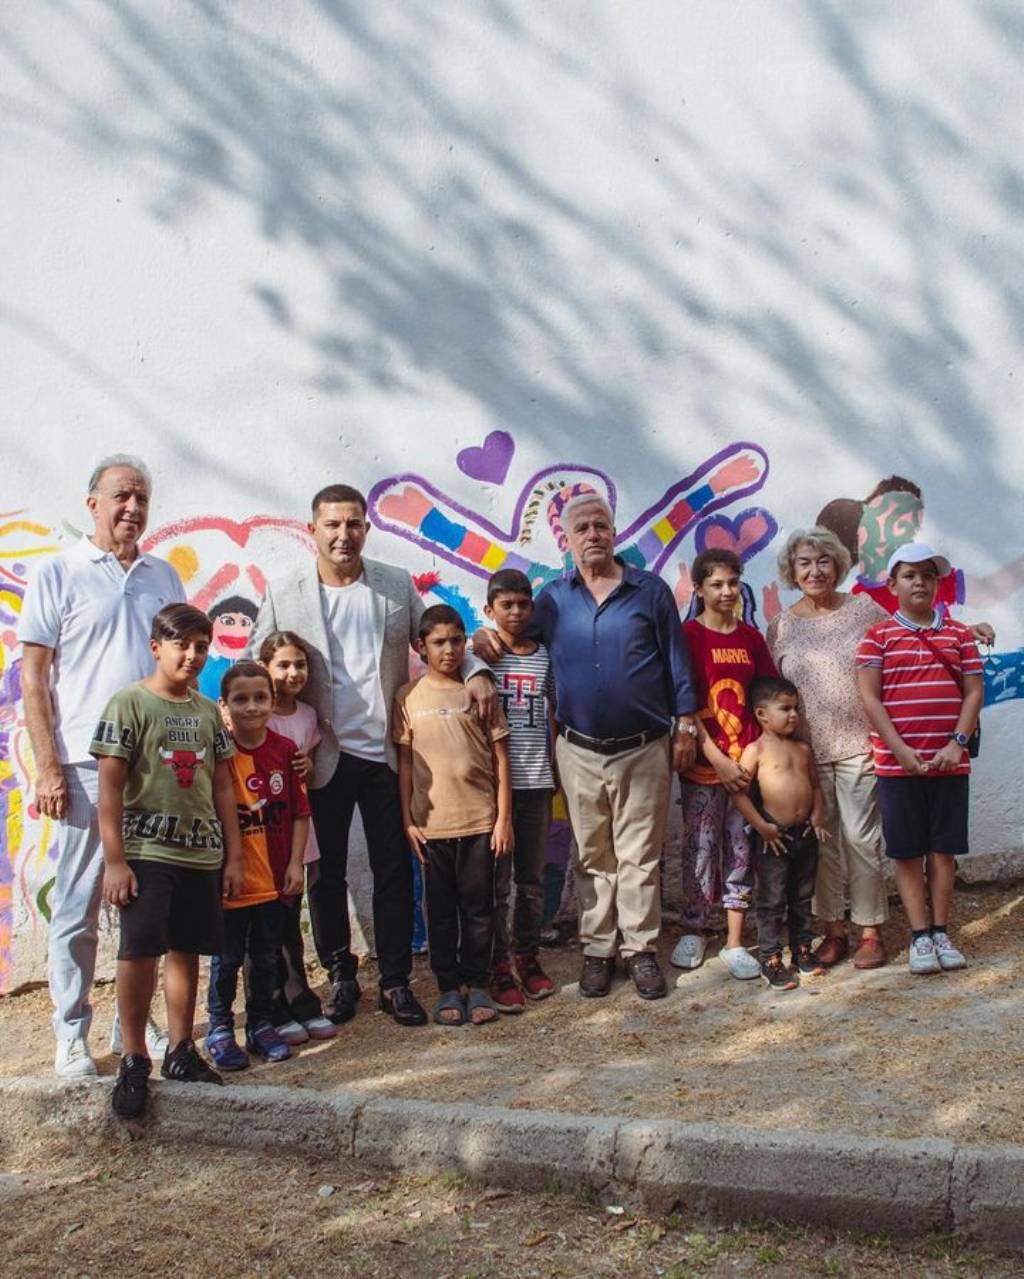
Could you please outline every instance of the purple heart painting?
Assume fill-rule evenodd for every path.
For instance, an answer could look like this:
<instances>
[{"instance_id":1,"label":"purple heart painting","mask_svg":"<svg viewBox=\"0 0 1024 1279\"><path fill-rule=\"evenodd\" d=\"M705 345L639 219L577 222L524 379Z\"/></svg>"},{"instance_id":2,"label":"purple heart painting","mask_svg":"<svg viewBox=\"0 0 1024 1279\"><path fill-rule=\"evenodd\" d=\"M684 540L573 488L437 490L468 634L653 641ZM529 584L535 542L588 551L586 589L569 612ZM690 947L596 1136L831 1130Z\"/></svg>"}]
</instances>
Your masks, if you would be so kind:
<instances>
[{"instance_id":1,"label":"purple heart painting","mask_svg":"<svg viewBox=\"0 0 1024 1279\"><path fill-rule=\"evenodd\" d=\"M457 466L465 475L482 482L500 484L505 480L515 451L515 442L507 431L497 430L488 434L481 446L473 446L462 449L457 456Z\"/></svg>"},{"instance_id":2,"label":"purple heart painting","mask_svg":"<svg viewBox=\"0 0 1024 1279\"><path fill-rule=\"evenodd\" d=\"M698 527L695 539L698 551L712 548L733 550L744 563L771 541L778 531L777 523L769 512L758 506L739 513L733 520L721 513L707 517Z\"/></svg>"}]
</instances>

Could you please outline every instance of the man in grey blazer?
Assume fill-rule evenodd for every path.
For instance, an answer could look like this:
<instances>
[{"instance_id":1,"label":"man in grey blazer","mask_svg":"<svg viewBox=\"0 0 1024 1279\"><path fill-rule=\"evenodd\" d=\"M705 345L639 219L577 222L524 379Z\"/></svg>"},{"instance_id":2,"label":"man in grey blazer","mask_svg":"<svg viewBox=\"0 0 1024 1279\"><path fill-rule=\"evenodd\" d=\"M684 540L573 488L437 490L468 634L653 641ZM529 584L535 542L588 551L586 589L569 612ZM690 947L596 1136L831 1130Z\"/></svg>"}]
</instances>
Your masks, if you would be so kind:
<instances>
[{"instance_id":1,"label":"man in grey blazer","mask_svg":"<svg viewBox=\"0 0 1024 1279\"><path fill-rule=\"evenodd\" d=\"M265 637L276 630L294 631L309 649L309 679L302 696L317 712L323 739L316 752L309 797L320 850L319 870L309 889L311 922L319 959L331 976L331 1019L339 1024L352 1018L360 994L348 912L347 860L350 823L357 804L362 818L373 879L373 921L380 972L380 1006L403 1025L424 1025L427 1016L411 991L412 875L410 852L402 825L396 773L398 759L388 729L394 694L409 678L409 648L415 645L424 606L408 572L362 557L368 529L366 498L351 486L336 484L322 489L313 499L309 530L317 550L316 560L296 574L269 583L250 639L249 654L256 655ZM493 680L480 660L469 658L465 670L468 691L482 716L489 718L495 701Z\"/></svg>"}]
</instances>

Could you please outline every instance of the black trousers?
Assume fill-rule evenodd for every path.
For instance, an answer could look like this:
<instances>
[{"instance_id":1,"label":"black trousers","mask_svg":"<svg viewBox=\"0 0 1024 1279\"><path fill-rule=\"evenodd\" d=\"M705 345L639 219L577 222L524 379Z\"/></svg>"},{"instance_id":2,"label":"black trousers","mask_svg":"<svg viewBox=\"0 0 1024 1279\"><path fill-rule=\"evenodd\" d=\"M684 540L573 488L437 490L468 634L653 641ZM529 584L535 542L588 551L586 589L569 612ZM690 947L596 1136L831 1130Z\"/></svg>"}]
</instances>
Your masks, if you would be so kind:
<instances>
[{"instance_id":1,"label":"black trousers","mask_svg":"<svg viewBox=\"0 0 1024 1279\"><path fill-rule=\"evenodd\" d=\"M513 854L495 861L495 938L493 960L495 964L506 962L512 949L519 955L536 955L540 944L540 930L544 907L544 875L553 791L549 788L537 789L514 789L512 795L512 811L514 842ZM510 901L513 878L515 887L514 914L510 932Z\"/></svg>"},{"instance_id":2,"label":"black trousers","mask_svg":"<svg viewBox=\"0 0 1024 1279\"><path fill-rule=\"evenodd\" d=\"M277 978L274 999L274 1025L279 1026L290 1020L304 1022L324 1015L321 1001L309 985L305 965L304 946L301 928L302 896L282 903L282 925L281 946L278 956Z\"/></svg>"},{"instance_id":3,"label":"black trousers","mask_svg":"<svg viewBox=\"0 0 1024 1279\"><path fill-rule=\"evenodd\" d=\"M325 786L310 790L309 796L320 853L316 882L309 885L310 918L318 957L333 979L352 980L356 976L358 961L351 951L351 930L348 909L347 859L350 824L357 804L362 819L373 880L372 911L381 986L385 990L408 983L411 971L412 877L408 843L402 825L397 776L388 766L342 753L333 777Z\"/></svg>"},{"instance_id":4,"label":"black trousers","mask_svg":"<svg viewBox=\"0 0 1024 1279\"><path fill-rule=\"evenodd\" d=\"M494 855L490 847L491 834L487 833L444 840L429 840L426 846L426 888L427 926L430 963L441 992L456 989L462 985L486 987L490 967L494 937Z\"/></svg>"},{"instance_id":5,"label":"black trousers","mask_svg":"<svg viewBox=\"0 0 1024 1279\"><path fill-rule=\"evenodd\" d=\"M245 964L246 1029L250 1031L273 1021L273 1000L283 916L281 902L276 901L224 910L224 939L222 953L211 958L208 1003L210 1029L234 1026L233 1008L239 972Z\"/></svg>"},{"instance_id":6,"label":"black trousers","mask_svg":"<svg viewBox=\"0 0 1024 1279\"><path fill-rule=\"evenodd\" d=\"M783 856L776 855L759 836L755 836L757 877L754 904L758 935L759 956L763 960L782 952L784 926L788 926L790 948L812 941L812 902L818 861L818 841L810 827L801 824L781 829L786 852Z\"/></svg>"}]
</instances>

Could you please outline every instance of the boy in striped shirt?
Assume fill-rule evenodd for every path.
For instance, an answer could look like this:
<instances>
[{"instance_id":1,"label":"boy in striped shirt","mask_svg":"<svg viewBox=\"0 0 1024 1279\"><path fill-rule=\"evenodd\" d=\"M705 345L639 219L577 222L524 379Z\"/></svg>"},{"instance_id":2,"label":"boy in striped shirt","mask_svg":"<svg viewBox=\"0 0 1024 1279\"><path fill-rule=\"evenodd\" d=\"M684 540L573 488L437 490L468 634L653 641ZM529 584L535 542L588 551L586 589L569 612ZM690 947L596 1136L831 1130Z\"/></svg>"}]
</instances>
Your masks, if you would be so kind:
<instances>
[{"instance_id":1,"label":"boy in striped shirt","mask_svg":"<svg viewBox=\"0 0 1024 1279\"><path fill-rule=\"evenodd\" d=\"M511 775L514 854L495 863L495 940L489 988L490 996L501 1012L516 1013L524 1011L524 996L537 1000L553 994L554 984L541 968L538 953L544 902L544 871L553 797L556 786L553 767L554 714L553 676L546 647L525 635L533 614L532 586L525 573L510 568L494 573L488 583L487 617L493 621L504 652L492 670L510 732L508 748ZM512 930L508 924L513 869L516 889Z\"/></svg>"},{"instance_id":2,"label":"boy in striped shirt","mask_svg":"<svg viewBox=\"0 0 1024 1279\"><path fill-rule=\"evenodd\" d=\"M872 726L871 735L877 781L876 789L888 856L895 861L897 887L912 930L909 958L910 972L920 974L965 967L966 960L949 938L947 928L954 887L955 857L968 853L969 736L974 732L983 699L982 663L969 628L934 610L939 581L951 572L949 561L924 543L910 543L896 550L888 563L888 583L899 605L893 617L869 627L856 655L859 692Z\"/></svg>"}]
</instances>

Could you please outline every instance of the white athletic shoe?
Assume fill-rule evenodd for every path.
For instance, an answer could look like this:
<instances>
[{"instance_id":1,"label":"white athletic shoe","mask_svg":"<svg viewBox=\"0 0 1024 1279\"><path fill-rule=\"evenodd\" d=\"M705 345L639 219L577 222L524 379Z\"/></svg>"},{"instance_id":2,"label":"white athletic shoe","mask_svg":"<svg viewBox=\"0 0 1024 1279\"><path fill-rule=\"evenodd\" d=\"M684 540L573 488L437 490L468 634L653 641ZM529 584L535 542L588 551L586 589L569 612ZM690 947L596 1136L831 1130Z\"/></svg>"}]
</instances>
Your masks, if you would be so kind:
<instances>
[{"instance_id":1,"label":"white athletic shoe","mask_svg":"<svg viewBox=\"0 0 1024 1279\"><path fill-rule=\"evenodd\" d=\"M697 934L684 934L674 948L670 960L671 965L678 968L692 970L700 967L703 962L707 944L705 937Z\"/></svg>"},{"instance_id":2,"label":"white athletic shoe","mask_svg":"<svg viewBox=\"0 0 1024 1279\"><path fill-rule=\"evenodd\" d=\"M760 962L743 946L731 948L722 948L719 953L719 958L726 966L733 977L742 980L756 979L761 973Z\"/></svg>"},{"instance_id":3,"label":"white athletic shoe","mask_svg":"<svg viewBox=\"0 0 1024 1279\"><path fill-rule=\"evenodd\" d=\"M87 1043L83 1038L76 1038L57 1041L54 1069L57 1076L67 1079L89 1079L98 1077L98 1072Z\"/></svg>"},{"instance_id":4,"label":"white athletic shoe","mask_svg":"<svg viewBox=\"0 0 1024 1279\"><path fill-rule=\"evenodd\" d=\"M150 1057L154 1060L162 1060L169 1046L168 1034L159 1027L151 1016L147 1020L146 1033L146 1042ZM123 1051L123 1045L119 1015L115 1010L110 1039L110 1049L112 1053L120 1055Z\"/></svg>"},{"instance_id":5,"label":"white athletic shoe","mask_svg":"<svg viewBox=\"0 0 1024 1279\"><path fill-rule=\"evenodd\" d=\"M932 933L932 943L941 968L946 971L965 968L967 964L966 958L952 942L947 933L943 932Z\"/></svg>"},{"instance_id":6,"label":"white athletic shoe","mask_svg":"<svg viewBox=\"0 0 1024 1279\"><path fill-rule=\"evenodd\" d=\"M909 969L912 975L921 975L935 973L940 971L942 966L931 936L925 935L912 940L909 949Z\"/></svg>"}]
</instances>

